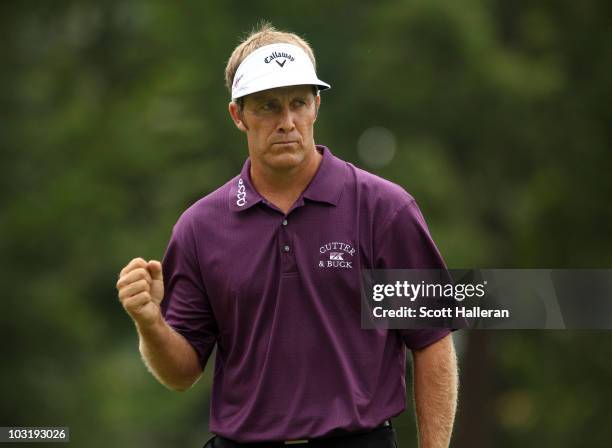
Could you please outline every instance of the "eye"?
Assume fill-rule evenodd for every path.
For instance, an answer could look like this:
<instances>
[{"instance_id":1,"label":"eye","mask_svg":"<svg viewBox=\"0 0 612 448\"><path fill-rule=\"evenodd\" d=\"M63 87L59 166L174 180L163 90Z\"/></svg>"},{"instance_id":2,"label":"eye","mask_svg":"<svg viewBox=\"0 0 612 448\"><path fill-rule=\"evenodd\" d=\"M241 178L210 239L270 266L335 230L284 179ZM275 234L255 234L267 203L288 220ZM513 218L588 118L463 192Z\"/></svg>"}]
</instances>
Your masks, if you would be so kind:
<instances>
[{"instance_id":1,"label":"eye","mask_svg":"<svg viewBox=\"0 0 612 448\"><path fill-rule=\"evenodd\" d=\"M302 99L296 99L294 100L293 101L293 107L301 107L306 105L306 102Z\"/></svg>"}]
</instances>

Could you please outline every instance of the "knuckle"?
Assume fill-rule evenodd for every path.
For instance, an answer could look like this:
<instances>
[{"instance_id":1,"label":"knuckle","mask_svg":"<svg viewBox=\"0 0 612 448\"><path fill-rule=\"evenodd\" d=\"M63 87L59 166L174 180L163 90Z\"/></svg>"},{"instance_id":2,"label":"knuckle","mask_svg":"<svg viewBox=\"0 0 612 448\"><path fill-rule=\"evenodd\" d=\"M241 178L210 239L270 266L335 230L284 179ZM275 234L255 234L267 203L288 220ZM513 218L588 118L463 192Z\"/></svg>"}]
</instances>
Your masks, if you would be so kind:
<instances>
[{"instance_id":1,"label":"knuckle","mask_svg":"<svg viewBox=\"0 0 612 448\"><path fill-rule=\"evenodd\" d=\"M135 306L132 300L128 300L124 302L124 309L129 312L132 311L134 311L135 307Z\"/></svg>"},{"instance_id":2,"label":"knuckle","mask_svg":"<svg viewBox=\"0 0 612 448\"><path fill-rule=\"evenodd\" d=\"M129 262L129 264L123 269L127 272L132 271L139 266L143 266L147 263L140 257L138 257L133 259Z\"/></svg>"},{"instance_id":3,"label":"knuckle","mask_svg":"<svg viewBox=\"0 0 612 448\"><path fill-rule=\"evenodd\" d=\"M138 268L137 270L137 274L140 279L142 279L147 280L149 277L149 275L146 269L142 268Z\"/></svg>"},{"instance_id":4,"label":"knuckle","mask_svg":"<svg viewBox=\"0 0 612 448\"><path fill-rule=\"evenodd\" d=\"M116 287L119 291L125 284L125 279L126 278L122 277L116 282Z\"/></svg>"},{"instance_id":5,"label":"knuckle","mask_svg":"<svg viewBox=\"0 0 612 448\"><path fill-rule=\"evenodd\" d=\"M126 302L125 306L129 309L135 309L144 304L150 299L148 293L146 292L142 292L129 298Z\"/></svg>"},{"instance_id":6,"label":"knuckle","mask_svg":"<svg viewBox=\"0 0 612 448\"><path fill-rule=\"evenodd\" d=\"M127 309L129 309L133 307L134 305L134 301L136 298L136 296L131 296L133 297L129 297L124 300L124 307Z\"/></svg>"}]
</instances>

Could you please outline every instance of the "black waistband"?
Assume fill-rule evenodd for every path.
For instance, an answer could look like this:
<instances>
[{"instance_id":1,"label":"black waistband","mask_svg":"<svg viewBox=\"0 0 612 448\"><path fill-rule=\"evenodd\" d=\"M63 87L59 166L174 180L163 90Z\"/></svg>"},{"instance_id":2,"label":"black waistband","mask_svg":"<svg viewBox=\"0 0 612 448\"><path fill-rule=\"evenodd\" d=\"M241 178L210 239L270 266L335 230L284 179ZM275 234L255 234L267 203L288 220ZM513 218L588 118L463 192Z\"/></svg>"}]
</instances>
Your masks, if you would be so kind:
<instances>
[{"instance_id":1,"label":"black waistband","mask_svg":"<svg viewBox=\"0 0 612 448\"><path fill-rule=\"evenodd\" d=\"M328 443L331 447L336 442L348 442L346 439L356 443L362 439L369 439L377 436L378 430L385 429L392 429L392 425L390 420L386 420L378 426L370 430L358 431L337 430L324 437L309 439L274 442L240 443L217 435L213 440L213 444L207 445L213 448L242 448L246 447L287 448L293 448L313 446L324 446Z\"/></svg>"}]
</instances>

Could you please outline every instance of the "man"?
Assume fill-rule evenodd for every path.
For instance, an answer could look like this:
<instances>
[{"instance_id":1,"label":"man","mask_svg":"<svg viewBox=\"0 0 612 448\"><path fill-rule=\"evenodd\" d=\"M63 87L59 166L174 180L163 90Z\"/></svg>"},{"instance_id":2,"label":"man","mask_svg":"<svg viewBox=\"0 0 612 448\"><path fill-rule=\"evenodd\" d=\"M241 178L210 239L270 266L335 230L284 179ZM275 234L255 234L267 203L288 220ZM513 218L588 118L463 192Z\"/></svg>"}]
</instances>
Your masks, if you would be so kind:
<instances>
[{"instance_id":1,"label":"man","mask_svg":"<svg viewBox=\"0 0 612 448\"><path fill-rule=\"evenodd\" d=\"M455 352L448 330L365 330L360 328L360 275L363 268L441 268L445 267L413 198L399 187L340 160L326 148L314 144L313 129L321 101L318 92L330 86L317 78L313 52L303 39L265 25L235 48L226 68L226 80L232 96L228 111L237 128L246 134L249 156L240 174L184 212L176 224L162 263L135 258L121 272L117 286L122 304L137 326L142 356L155 377L167 387L184 392L199 379L213 348L217 346L211 404L210 431L216 434L207 447L267 446L384 447L396 447L394 431L389 420L405 410L405 347L413 352L415 401L421 447L448 447L456 405L457 381Z\"/></svg>"}]
</instances>

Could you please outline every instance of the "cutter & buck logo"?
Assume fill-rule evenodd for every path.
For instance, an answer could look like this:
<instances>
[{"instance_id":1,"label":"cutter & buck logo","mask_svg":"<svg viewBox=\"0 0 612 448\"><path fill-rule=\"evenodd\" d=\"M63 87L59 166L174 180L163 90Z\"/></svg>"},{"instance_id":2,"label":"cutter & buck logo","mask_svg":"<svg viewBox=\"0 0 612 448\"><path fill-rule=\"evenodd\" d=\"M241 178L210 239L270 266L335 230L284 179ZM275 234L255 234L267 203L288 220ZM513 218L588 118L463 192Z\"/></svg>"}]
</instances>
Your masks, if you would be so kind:
<instances>
[{"instance_id":1,"label":"cutter & buck logo","mask_svg":"<svg viewBox=\"0 0 612 448\"><path fill-rule=\"evenodd\" d=\"M322 245L319 250L321 257L318 266L321 268L330 268L353 269L353 257L356 251L350 244L334 241Z\"/></svg>"}]
</instances>

